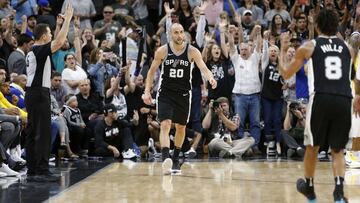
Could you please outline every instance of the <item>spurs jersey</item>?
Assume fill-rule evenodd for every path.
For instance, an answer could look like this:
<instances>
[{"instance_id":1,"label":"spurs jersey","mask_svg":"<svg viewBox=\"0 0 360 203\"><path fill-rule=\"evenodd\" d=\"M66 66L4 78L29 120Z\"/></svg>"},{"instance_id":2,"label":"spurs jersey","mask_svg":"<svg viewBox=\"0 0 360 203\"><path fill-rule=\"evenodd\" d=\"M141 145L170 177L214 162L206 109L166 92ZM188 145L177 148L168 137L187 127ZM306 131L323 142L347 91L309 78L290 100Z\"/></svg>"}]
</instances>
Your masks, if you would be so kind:
<instances>
[{"instance_id":1,"label":"spurs jersey","mask_svg":"<svg viewBox=\"0 0 360 203\"><path fill-rule=\"evenodd\" d=\"M162 64L161 73L161 80L159 90L164 91L168 90L180 93L185 93L190 91L192 86L191 82L193 65L192 64L188 57L189 44L186 45L182 53L177 56L172 50L169 43L167 45L168 52L166 57Z\"/></svg>"},{"instance_id":2,"label":"spurs jersey","mask_svg":"<svg viewBox=\"0 0 360 203\"><path fill-rule=\"evenodd\" d=\"M344 41L335 36L333 37L318 37L316 40L312 40L315 46L313 53L310 60L308 62L308 75L309 93L311 96L314 92L317 93L321 93L339 95L352 98L351 87L351 67L352 61L350 52L347 46Z\"/></svg>"}]
</instances>

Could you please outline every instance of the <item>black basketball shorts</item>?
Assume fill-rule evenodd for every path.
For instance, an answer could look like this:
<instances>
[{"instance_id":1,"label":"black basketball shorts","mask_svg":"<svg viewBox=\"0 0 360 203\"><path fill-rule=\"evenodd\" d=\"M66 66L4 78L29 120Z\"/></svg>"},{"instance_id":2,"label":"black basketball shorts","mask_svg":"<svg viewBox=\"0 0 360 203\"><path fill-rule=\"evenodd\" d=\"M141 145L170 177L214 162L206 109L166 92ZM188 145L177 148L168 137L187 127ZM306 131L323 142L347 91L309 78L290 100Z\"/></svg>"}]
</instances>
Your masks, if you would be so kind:
<instances>
[{"instance_id":1,"label":"black basketball shorts","mask_svg":"<svg viewBox=\"0 0 360 203\"><path fill-rule=\"evenodd\" d=\"M158 94L157 95L157 107L158 119L160 122L164 120L168 119L172 120L173 123L176 123L182 125L186 125L189 119L190 114L191 100L191 91L190 91L186 93L182 93L166 90L159 90Z\"/></svg>"},{"instance_id":2,"label":"black basketball shorts","mask_svg":"<svg viewBox=\"0 0 360 203\"><path fill-rule=\"evenodd\" d=\"M352 98L338 95L328 94L316 93L310 97L310 101L308 105L306 116L306 121L304 143L305 145L320 146L327 144L333 149L337 150L344 149L348 141L349 137L349 132L351 127L352 111Z\"/></svg>"}]
</instances>

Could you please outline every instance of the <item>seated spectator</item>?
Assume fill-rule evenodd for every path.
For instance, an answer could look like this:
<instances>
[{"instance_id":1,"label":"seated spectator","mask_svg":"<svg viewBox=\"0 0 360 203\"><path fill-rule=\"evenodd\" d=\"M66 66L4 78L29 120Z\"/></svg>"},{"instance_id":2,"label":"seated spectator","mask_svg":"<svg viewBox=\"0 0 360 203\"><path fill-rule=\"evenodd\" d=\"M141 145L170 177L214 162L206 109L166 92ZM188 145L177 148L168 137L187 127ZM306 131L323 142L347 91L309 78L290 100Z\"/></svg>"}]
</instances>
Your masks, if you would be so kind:
<instances>
[{"instance_id":1,"label":"seated spectator","mask_svg":"<svg viewBox=\"0 0 360 203\"><path fill-rule=\"evenodd\" d=\"M110 78L117 75L119 71L116 67L110 64L112 59L116 59L116 55L111 52L105 52L101 49L100 48L96 48L91 52L90 59L90 63L88 71L90 76L94 78L95 91L102 97L104 97L104 81L105 81Z\"/></svg>"},{"instance_id":2,"label":"seated spectator","mask_svg":"<svg viewBox=\"0 0 360 203\"><path fill-rule=\"evenodd\" d=\"M284 123L282 134L283 141L286 147L288 148L287 153L287 157L290 158L296 155L300 157L303 157L305 152L303 143L304 137L305 122L306 110L305 105L297 102L291 102L288 106Z\"/></svg>"},{"instance_id":3,"label":"seated spectator","mask_svg":"<svg viewBox=\"0 0 360 203\"><path fill-rule=\"evenodd\" d=\"M95 153L100 156L112 156L116 158L120 158L120 150L122 153L122 157L125 159L131 159L136 157L136 155L131 147L134 142L131 133L130 128L125 123L118 120L117 109L113 104L106 104L104 108L104 112L105 118L99 121L95 128L95 140L96 148Z\"/></svg>"},{"instance_id":4,"label":"seated spectator","mask_svg":"<svg viewBox=\"0 0 360 203\"><path fill-rule=\"evenodd\" d=\"M69 53L71 54L66 54L64 58L66 67L63 71L62 74L62 83L66 90L68 94L75 94L79 93L79 89L78 88L80 81L81 81L87 78L87 74L77 62L75 56L75 54Z\"/></svg>"},{"instance_id":5,"label":"seated spectator","mask_svg":"<svg viewBox=\"0 0 360 203\"><path fill-rule=\"evenodd\" d=\"M24 102L25 96L25 89L27 81L27 76L23 74L21 75L16 76L12 79L12 83L10 83L10 93L17 96L19 100L18 105L19 108L24 109L25 109L25 100Z\"/></svg>"},{"instance_id":6,"label":"seated spectator","mask_svg":"<svg viewBox=\"0 0 360 203\"><path fill-rule=\"evenodd\" d=\"M3 149L2 149L0 153L4 153L6 162L2 162L0 167L0 171L8 175L6 176L15 176L20 174L15 171L18 171L25 167L26 161L21 158L16 149L14 150L10 148L16 148L20 145L20 140L19 136L20 136L21 123L26 121L18 116L7 115L7 112L0 108L0 121L1 121L0 125L1 129L0 136L0 142ZM10 155L5 151L10 150Z\"/></svg>"},{"instance_id":7,"label":"seated spectator","mask_svg":"<svg viewBox=\"0 0 360 203\"><path fill-rule=\"evenodd\" d=\"M22 117L23 118L27 118L27 113L18 107L12 104L6 99L1 91L0 92L0 107L4 109L5 110L9 110L7 111L11 114L9 115L17 115ZM4 83L6 78L6 71L0 67L0 85Z\"/></svg>"},{"instance_id":8,"label":"seated spectator","mask_svg":"<svg viewBox=\"0 0 360 203\"><path fill-rule=\"evenodd\" d=\"M67 122L67 125L69 129L70 141L71 139L70 145L73 150L77 153L81 153L83 155L87 155L87 146L88 142L87 135L85 129L86 125L83 120L81 114L81 112L78 107L77 97L74 95L70 94L66 96L66 102L64 106L63 115Z\"/></svg>"},{"instance_id":9,"label":"seated spectator","mask_svg":"<svg viewBox=\"0 0 360 203\"><path fill-rule=\"evenodd\" d=\"M136 77L135 78L135 91L126 95L126 100L128 112L129 117L133 117L134 113L136 112L139 116L139 124L133 129L134 139L136 144L141 147L142 146L147 146L148 144L148 140L150 136L148 129L147 118L150 113L151 110L152 112L151 106L148 106L143 102L142 97L145 88L143 80L143 76L141 74ZM152 110L155 111L155 109Z\"/></svg>"},{"instance_id":10,"label":"seated spectator","mask_svg":"<svg viewBox=\"0 0 360 203\"><path fill-rule=\"evenodd\" d=\"M209 150L210 154L217 156L221 158L242 157L243 154L254 145L255 141L253 137L244 137L237 140L233 140L233 138L236 138L236 134L239 127L239 121L240 123L239 115L230 113L229 104L228 99L224 97L220 97L215 101L210 101L209 105L209 109L202 123L202 127L206 130L208 130L210 143L209 144Z\"/></svg>"},{"instance_id":11,"label":"seated spectator","mask_svg":"<svg viewBox=\"0 0 360 203\"><path fill-rule=\"evenodd\" d=\"M20 75L21 74L26 74L26 64L25 57L26 55L30 50L34 42L34 41L31 37L26 34L20 34L17 39L18 47L16 50L11 53L7 61L8 63L8 69L9 73L14 73L14 72Z\"/></svg>"},{"instance_id":12,"label":"seated spectator","mask_svg":"<svg viewBox=\"0 0 360 203\"><path fill-rule=\"evenodd\" d=\"M50 92L55 98L58 103L58 106L61 107L64 105L65 97L68 94L66 88L62 85L61 80L62 82L61 74L57 72L53 72L51 76L51 85Z\"/></svg>"},{"instance_id":13,"label":"seated spectator","mask_svg":"<svg viewBox=\"0 0 360 203\"><path fill-rule=\"evenodd\" d=\"M25 107L25 104L23 98L21 102L20 101L19 97L16 95L11 93L10 89L10 85L9 82L3 82L5 83L1 83L0 88L1 93L3 94L8 101L9 102L13 105L18 107L22 109L26 108Z\"/></svg>"},{"instance_id":14,"label":"seated spectator","mask_svg":"<svg viewBox=\"0 0 360 203\"><path fill-rule=\"evenodd\" d=\"M85 123L88 127L92 127L95 126L96 119L97 119L102 116L103 103L101 99L97 93L90 91L91 90L90 83L90 79L86 79L81 81L80 82L79 86L80 92L76 95L78 103L78 107L81 111L82 116Z\"/></svg>"},{"instance_id":15,"label":"seated spectator","mask_svg":"<svg viewBox=\"0 0 360 203\"><path fill-rule=\"evenodd\" d=\"M12 177L20 175L17 171L14 170L9 167L9 162L12 162L10 161L12 160L8 159L8 155L4 147L3 148L1 141L0 143L0 177Z\"/></svg>"},{"instance_id":16,"label":"seated spectator","mask_svg":"<svg viewBox=\"0 0 360 203\"><path fill-rule=\"evenodd\" d=\"M63 115L62 116L61 110L58 105L58 103L53 95L50 95L51 101L51 118L52 122L54 122L58 129L58 133L60 137L60 149L65 149L66 151L66 157L68 158L75 159L80 158L75 154L73 153L71 149L70 144L69 130L67 126L66 120Z\"/></svg>"}]
</instances>

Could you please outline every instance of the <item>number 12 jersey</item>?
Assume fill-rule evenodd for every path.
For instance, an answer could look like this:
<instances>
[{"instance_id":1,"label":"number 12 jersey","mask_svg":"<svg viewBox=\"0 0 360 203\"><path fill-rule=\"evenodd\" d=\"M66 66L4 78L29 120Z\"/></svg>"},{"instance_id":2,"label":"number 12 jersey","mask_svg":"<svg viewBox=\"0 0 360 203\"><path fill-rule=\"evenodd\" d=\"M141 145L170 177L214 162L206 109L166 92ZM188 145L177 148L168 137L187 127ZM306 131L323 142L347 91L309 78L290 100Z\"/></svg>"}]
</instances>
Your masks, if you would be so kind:
<instances>
[{"instance_id":1,"label":"number 12 jersey","mask_svg":"<svg viewBox=\"0 0 360 203\"><path fill-rule=\"evenodd\" d=\"M308 74L309 94L318 93L332 94L344 96L348 97L352 97L351 90L351 68L352 60L350 52L348 47L343 40L340 39L335 36L331 37L325 37L321 36L316 39L312 41L315 46L313 53L310 60L308 62Z\"/></svg>"}]
</instances>

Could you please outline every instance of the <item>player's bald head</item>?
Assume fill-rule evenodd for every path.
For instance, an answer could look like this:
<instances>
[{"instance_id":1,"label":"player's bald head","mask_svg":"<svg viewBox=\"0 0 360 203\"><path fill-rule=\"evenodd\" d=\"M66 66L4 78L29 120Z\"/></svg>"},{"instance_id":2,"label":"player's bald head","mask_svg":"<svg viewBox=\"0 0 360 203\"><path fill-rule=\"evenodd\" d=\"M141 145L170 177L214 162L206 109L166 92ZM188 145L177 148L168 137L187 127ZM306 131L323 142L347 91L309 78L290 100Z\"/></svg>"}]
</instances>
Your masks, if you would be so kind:
<instances>
[{"instance_id":1,"label":"player's bald head","mask_svg":"<svg viewBox=\"0 0 360 203\"><path fill-rule=\"evenodd\" d=\"M183 26L181 24L177 23L173 23L171 26L170 30L172 31L170 32L173 32L177 30L184 30Z\"/></svg>"},{"instance_id":2,"label":"player's bald head","mask_svg":"<svg viewBox=\"0 0 360 203\"><path fill-rule=\"evenodd\" d=\"M185 39L184 29L182 25L178 23L174 23L173 25L172 23L171 30L171 36L172 40L174 43L179 45L183 43Z\"/></svg>"}]
</instances>

